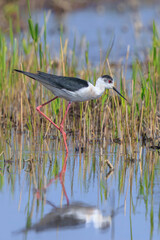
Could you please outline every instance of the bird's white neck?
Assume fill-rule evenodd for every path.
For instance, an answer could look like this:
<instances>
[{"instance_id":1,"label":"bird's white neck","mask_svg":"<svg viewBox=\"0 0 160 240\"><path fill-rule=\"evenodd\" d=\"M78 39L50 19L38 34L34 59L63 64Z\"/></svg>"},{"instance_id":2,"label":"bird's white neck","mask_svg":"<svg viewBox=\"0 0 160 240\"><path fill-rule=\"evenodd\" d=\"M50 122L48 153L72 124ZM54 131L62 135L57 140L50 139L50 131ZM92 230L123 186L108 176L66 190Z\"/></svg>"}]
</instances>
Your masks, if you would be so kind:
<instances>
[{"instance_id":1,"label":"bird's white neck","mask_svg":"<svg viewBox=\"0 0 160 240\"><path fill-rule=\"evenodd\" d=\"M100 79L97 79L96 84L94 87L94 91L95 91L96 98L100 98L98 97L102 96L103 92L104 94L105 88L104 83L103 85Z\"/></svg>"}]
</instances>

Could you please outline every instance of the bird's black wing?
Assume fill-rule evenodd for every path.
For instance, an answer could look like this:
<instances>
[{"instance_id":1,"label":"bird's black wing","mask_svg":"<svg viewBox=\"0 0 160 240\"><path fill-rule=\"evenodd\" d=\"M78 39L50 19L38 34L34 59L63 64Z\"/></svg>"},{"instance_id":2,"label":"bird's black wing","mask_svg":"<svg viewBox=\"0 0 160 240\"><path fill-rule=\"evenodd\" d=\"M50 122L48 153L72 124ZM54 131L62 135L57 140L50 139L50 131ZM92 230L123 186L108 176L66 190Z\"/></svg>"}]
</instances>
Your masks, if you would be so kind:
<instances>
[{"instance_id":1,"label":"bird's black wing","mask_svg":"<svg viewBox=\"0 0 160 240\"><path fill-rule=\"evenodd\" d=\"M60 89L66 89L70 91L76 91L84 87L88 87L88 82L84 80L77 78L71 77L67 77L59 76L42 72L38 71L36 74L19 70L15 69L13 70L16 71L25 75L40 82L41 83L49 87L49 86L54 87Z\"/></svg>"}]
</instances>

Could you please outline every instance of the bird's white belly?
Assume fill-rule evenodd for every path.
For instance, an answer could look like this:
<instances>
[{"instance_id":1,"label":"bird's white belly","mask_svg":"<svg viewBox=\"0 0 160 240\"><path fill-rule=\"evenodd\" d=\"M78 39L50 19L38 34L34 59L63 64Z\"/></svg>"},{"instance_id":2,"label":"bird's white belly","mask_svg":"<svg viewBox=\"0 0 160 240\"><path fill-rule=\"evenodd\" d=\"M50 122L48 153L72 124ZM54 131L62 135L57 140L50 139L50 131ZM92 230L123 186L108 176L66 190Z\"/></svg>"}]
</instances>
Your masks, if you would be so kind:
<instances>
[{"instance_id":1,"label":"bird's white belly","mask_svg":"<svg viewBox=\"0 0 160 240\"><path fill-rule=\"evenodd\" d=\"M86 88L82 88L77 91L69 91L65 89L59 89L52 87L48 87L48 88L54 95L59 97L62 98L66 99L67 101L78 102L89 101L87 100L95 99L101 96L102 94L103 93L98 94L98 93L94 91L94 86L92 84L88 84L90 85Z\"/></svg>"}]
</instances>

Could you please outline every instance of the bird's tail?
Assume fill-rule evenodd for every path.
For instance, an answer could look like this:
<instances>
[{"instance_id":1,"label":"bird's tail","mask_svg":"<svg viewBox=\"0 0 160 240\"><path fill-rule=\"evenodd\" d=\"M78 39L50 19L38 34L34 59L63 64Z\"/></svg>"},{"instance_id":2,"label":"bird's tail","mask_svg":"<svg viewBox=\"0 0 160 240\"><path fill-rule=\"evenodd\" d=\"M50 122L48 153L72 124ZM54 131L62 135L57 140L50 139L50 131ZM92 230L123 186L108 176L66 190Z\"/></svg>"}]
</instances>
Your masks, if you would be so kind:
<instances>
[{"instance_id":1,"label":"bird's tail","mask_svg":"<svg viewBox=\"0 0 160 240\"><path fill-rule=\"evenodd\" d=\"M36 74L24 71L20 70L14 69L14 71L21 73L33 79L37 80L41 82L41 78Z\"/></svg>"},{"instance_id":2,"label":"bird's tail","mask_svg":"<svg viewBox=\"0 0 160 240\"><path fill-rule=\"evenodd\" d=\"M48 87L50 90L50 87L57 87L57 85L59 89L60 87L62 88L60 84L56 82L58 81L57 80L58 76L46 73L41 72L39 71L36 73L32 73L20 70L15 69L13 70L19 73L23 73L22 74L26 75L26 76L38 81L43 85L46 87ZM60 79L62 78L60 77L59 77Z\"/></svg>"}]
</instances>

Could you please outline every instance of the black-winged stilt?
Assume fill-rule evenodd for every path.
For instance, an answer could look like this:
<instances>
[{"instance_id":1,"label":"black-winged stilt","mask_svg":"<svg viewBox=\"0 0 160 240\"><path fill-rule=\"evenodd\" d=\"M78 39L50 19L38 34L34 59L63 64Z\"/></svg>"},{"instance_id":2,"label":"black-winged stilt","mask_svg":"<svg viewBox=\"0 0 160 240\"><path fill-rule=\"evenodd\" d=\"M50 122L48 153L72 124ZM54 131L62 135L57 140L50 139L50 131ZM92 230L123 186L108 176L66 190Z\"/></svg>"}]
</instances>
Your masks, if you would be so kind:
<instances>
[{"instance_id":1,"label":"black-winged stilt","mask_svg":"<svg viewBox=\"0 0 160 240\"><path fill-rule=\"evenodd\" d=\"M73 77L66 77L54 75L38 71L36 74L19 70L15 69L13 70L20 73L21 73L29 77L38 81L55 95L55 97L49 101L37 107L36 110L55 126L58 130L62 133L66 150L68 154L68 150L66 140L66 134L64 130L63 131L64 123L65 119L71 104L71 102L81 102L99 98L103 94L106 89L111 89L115 90L118 94L126 100L126 98L120 94L114 86L114 81L112 77L108 75L104 75L98 78L95 86L91 84L91 83L81 79ZM51 102L58 98L58 97L66 99L69 103L68 105L62 121L59 128L50 118L49 118L43 113L40 110L40 108Z\"/></svg>"},{"instance_id":2,"label":"black-winged stilt","mask_svg":"<svg viewBox=\"0 0 160 240\"><path fill-rule=\"evenodd\" d=\"M111 212L111 215L106 216L102 214L102 211L96 207L86 204L82 202L74 202L69 205L65 205L61 207L58 207L54 206L54 209L43 217L39 222L32 225L31 227L20 230L18 233L25 232L32 230L37 231L35 232L40 232L51 229L71 229L74 227L87 227L92 224L95 229L102 230L108 230L112 223L112 218L113 218L115 214Z\"/></svg>"}]
</instances>

